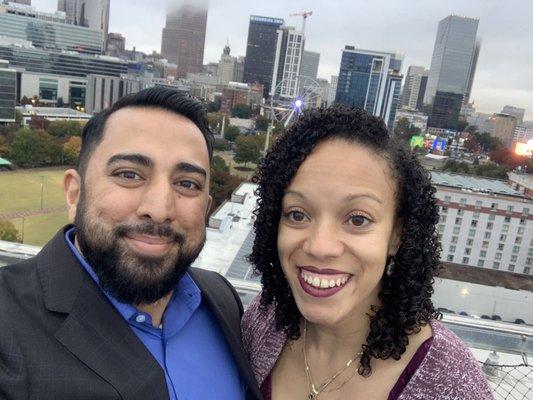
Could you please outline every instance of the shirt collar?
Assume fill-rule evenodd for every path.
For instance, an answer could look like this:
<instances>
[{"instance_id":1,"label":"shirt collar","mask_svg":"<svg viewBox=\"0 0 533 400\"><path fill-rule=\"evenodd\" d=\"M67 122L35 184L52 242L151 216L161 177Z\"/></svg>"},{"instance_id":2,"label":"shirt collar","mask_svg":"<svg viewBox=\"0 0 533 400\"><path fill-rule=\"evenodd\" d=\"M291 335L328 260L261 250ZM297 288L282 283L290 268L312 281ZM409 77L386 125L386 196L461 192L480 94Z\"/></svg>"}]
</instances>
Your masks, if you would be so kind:
<instances>
[{"instance_id":1,"label":"shirt collar","mask_svg":"<svg viewBox=\"0 0 533 400\"><path fill-rule=\"evenodd\" d=\"M201 291L188 273L185 273L175 288L173 294L165 311L164 318L164 323L167 324L174 320L174 318L165 319L165 315L169 312L179 309L183 310L183 304L190 315L198 308L201 302ZM65 232L65 240L68 246L80 264L126 321L132 321L140 313L133 305L125 303L120 303L107 292L101 288L98 278L93 269L74 244L75 234L76 227L72 227ZM180 327L176 326L172 326L171 331L177 331Z\"/></svg>"}]
</instances>

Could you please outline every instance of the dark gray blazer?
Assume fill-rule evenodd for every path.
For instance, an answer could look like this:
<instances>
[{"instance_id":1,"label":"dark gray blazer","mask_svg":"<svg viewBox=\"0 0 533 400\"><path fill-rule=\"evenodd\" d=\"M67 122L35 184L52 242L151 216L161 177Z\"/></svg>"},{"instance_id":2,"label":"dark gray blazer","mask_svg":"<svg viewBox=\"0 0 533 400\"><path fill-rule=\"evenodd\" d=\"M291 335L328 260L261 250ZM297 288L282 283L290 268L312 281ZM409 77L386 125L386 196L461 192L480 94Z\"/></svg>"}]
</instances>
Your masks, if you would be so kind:
<instances>
[{"instance_id":1,"label":"dark gray blazer","mask_svg":"<svg viewBox=\"0 0 533 400\"><path fill-rule=\"evenodd\" d=\"M97 399L156 400L169 399L163 370L81 266L64 241L65 227L35 257L17 264L0 268L0 399L19 400L25 399L52 400L93 400ZM240 328L242 305L236 292L224 278L213 272L190 268L190 275L202 291L202 295L219 323L240 373L247 386L247 399L260 399L261 395L242 347Z\"/></svg>"}]
</instances>

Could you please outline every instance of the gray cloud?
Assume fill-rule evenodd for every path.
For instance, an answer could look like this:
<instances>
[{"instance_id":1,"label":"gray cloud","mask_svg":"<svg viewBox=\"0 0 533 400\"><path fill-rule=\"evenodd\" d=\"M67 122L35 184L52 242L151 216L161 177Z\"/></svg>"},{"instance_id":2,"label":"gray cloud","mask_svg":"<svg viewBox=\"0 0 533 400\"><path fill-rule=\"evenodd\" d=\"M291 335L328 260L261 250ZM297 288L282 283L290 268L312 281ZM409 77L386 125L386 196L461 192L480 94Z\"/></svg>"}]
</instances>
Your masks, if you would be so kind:
<instances>
[{"instance_id":1,"label":"gray cloud","mask_svg":"<svg viewBox=\"0 0 533 400\"><path fill-rule=\"evenodd\" d=\"M321 53L319 76L326 78L338 73L342 47L347 44L369 49L404 53L404 71L411 65L423 65L429 68L438 21L451 13L480 18L478 36L483 39L472 96L480 112L498 112L506 103L527 108L526 118L533 120L533 82L530 71L533 61L532 43L533 39L533 25L530 20L533 13L533 1L508 0L504 3L500 0L450 0L443 2L420 0L381 0L377 1L341 0L326 2L322 0L271 0L257 3L246 0L210 0L205 53L205 62L217 61L228 38L234 55L245 55L249 15L254 14L285 18L286 24L301 27L301 17L289 17L290 13L312 10L314 14L308 19L306 48ZM111 13L110 30L125 34L128 49L135 45L137 49L148 52L161 50L161 32L165 22L166 0L111 0ZM51 10L55 9L57 0L33 0L33 4L39 8Z\"/></svg>"}]
</instances>

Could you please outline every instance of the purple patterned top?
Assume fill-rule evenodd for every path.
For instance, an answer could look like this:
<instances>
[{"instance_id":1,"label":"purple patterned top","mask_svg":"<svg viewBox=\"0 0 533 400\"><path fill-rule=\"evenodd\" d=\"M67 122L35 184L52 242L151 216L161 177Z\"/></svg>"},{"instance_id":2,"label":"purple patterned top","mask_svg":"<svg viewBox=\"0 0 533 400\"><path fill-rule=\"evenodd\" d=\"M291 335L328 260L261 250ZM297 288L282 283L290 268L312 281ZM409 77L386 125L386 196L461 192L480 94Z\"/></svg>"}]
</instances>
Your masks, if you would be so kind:
<instances>
[{"instance_id":1,"label":"purple patterned top","mask_svg":"<svg viewBox=\"0 0 533 400\"><path fill-rule=\"evenodd\" d=\"M433 338L427 351L416 367L410 370L411 378L406 380L404 388L400 381L404 373L389 395L393 395L395 390L399 390L397 400L494 400L493 395L472 353L457 336L438 321L432 319L431 326L433 333ZM259 385L262 386L272 370L287 339L284 333L275 329L274 308L272 307L264 311L259 308L260 293L251 303L244 315L242 322L243 342Z\"/></svg>"}]
</instances>

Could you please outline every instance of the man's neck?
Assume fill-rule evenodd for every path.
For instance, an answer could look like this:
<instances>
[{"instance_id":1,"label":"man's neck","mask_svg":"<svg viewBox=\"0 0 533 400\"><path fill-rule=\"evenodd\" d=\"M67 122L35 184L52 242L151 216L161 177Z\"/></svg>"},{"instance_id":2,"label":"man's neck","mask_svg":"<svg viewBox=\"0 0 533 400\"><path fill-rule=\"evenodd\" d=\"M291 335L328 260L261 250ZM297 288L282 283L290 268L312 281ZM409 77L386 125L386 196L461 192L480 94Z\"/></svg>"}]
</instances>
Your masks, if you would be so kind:
<instances>
[{"instance_id":1,"label":"man's neck","mask_svg":"<svg viewBox=\"0 0 533 400\"><path fill-rule=\"evenodd\" d=\"M147 303L136 304L135 306L137 309L150 315L152 319L152 325L155 327L159 327L162 323L163 319L163 315L168 304L172 296L173 292L171 292L160 299L152 303L146 304Z\"/></svg>"}]
</instances>

